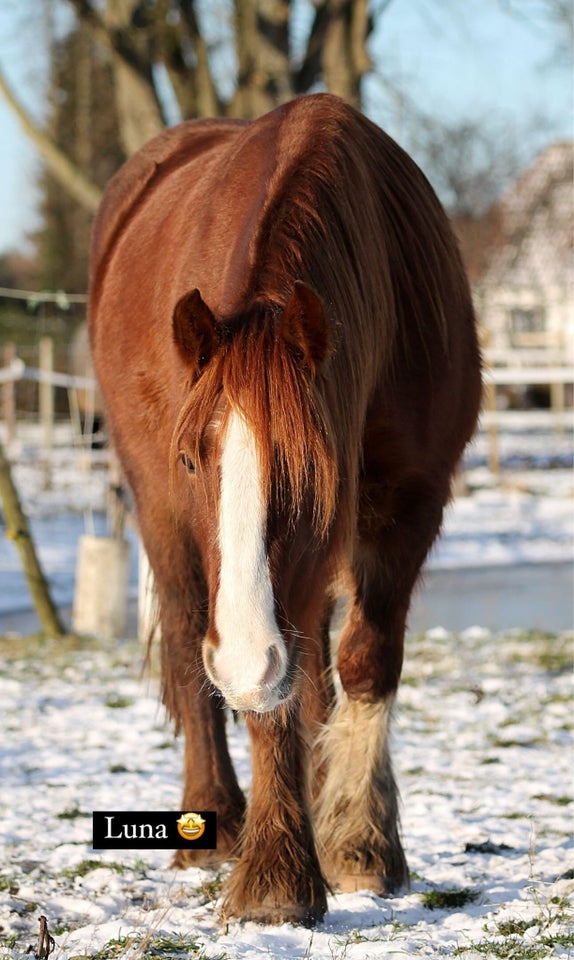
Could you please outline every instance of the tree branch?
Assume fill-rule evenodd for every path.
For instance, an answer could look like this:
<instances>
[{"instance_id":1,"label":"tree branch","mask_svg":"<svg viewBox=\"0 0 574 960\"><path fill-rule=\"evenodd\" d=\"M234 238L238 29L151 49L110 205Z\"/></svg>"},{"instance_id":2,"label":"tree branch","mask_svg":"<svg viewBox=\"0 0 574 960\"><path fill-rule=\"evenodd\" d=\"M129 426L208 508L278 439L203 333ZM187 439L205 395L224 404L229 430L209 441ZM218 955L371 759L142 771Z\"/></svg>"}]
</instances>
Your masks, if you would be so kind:
<instances>
[{"instance_id":1,"label":"tree branch","mask_svg":"<svg viewBox=\"0 0 574 960\"><path fill-rule=\"evenodd\" d=\"M196 100L198 116L214 116L222 113L222 105L219 98L209 59L207 43L201 33L197 16L194 0L189 0L179 4L180 13L185 24L194 49L197 62L196 71Z\"/></svg>"},{"instance_id":2,"label":"tree branch","mask_svg":"<svg viewBox=\"0 0 574 960\"><path fill-rule=\"evenodd\" d=\"M132 38L132 32L129 26L111 27L89 0L68 0L80 20L88 26L95 41L110 51L115 61L116 68L128 77L128 85L133 89L141 88L147 91L147 99L154 107L148 106L147 111L157 112L156 125L159 130L168 123L163 111L163 107L156 90L153 78L152 63L148 57L142 56ZM128 152L133 152L133 145L128 144ZM148 139L149 134L143 138Z\"/></svg>"},{"instance_id":3,"label":"tree branch","mask_svg":"<svg viewBox=\"0 0 574 960\"><path fill-rule=\"evenodd\" d=\"M89 0L68 0L69 4L73 7L78 18L89 27L95 40L120 58L124 63L137 73L139 77L152 84L152 75L149 63L141 57L131 40L129 31L118 28L112 28L107 24L98 11L94 8Z\"/></svg>"},{"instance_id":4,"label":"tree branch","mask_svg":"<svg viewBox=\"0 0 574 960\"><path fill-rule=\"evenodd\" d=\"M49 637L63 636L65 630L49 591L47 582L37 555L33 539L12 476L8 458L0 443L0 498L3 508L9 537L15 543L21 558L23 568L34 605L43 629Z\"/></svg>"},{"instance_id":5,"label":"tree branch","mask_svg":"<svg viewBox=\"0 0 574 960\"><path fill-rule=\"evenodd\" d=\"M0 92L18 118L26 134L31 138L52 175L76 200L83 208L92 213L97 209L102 194L99 188L83 174L81 170L61 151L56 147L52 141L33 121L25 108L13 92L0 69Z\"/></svg>"},{"instance_id":6,"label":"tree branch","mask_svg":"<svg viewBox=\"0 0 574 960\"><path fill-rule=\"evenodd\" d=\"M331 12L327 2L324 1L315 5L315 14L308 40L305 55L299 69L295 71L294 78L295 92L299 94L308 91L320 78L322 74L322 50L331 17Z\"/></svg>"}]
</instances>

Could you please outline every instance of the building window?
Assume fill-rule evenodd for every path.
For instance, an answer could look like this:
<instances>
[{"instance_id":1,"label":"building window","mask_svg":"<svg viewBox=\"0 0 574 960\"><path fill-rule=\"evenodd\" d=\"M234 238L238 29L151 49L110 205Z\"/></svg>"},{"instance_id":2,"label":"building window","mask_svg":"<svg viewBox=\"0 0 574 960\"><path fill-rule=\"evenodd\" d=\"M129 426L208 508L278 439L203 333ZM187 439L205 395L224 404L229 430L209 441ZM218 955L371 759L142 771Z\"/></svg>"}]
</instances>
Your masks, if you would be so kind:
<instances>
[{"instance_id":1,"label":"building window","mask_svg":"<svg viewBox=\"0 0 574 960\"><path fill-rule=\"evenodd\" d=\"M510 338L512 346L524 346L533 345L544 339L544 335L546 331L546 316L544 307L539 306L530 308L513 308L510 312Z\"/></svg>"}]
</instances>

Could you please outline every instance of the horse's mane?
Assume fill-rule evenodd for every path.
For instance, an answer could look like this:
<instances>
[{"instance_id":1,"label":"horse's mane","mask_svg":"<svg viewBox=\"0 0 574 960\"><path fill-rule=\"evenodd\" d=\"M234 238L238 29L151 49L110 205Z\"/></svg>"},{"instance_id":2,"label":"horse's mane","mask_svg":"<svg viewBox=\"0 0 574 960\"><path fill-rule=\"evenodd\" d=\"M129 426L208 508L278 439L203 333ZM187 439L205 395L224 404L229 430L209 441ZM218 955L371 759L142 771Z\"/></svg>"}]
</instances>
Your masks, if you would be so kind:
<instances>
[{"instance_id":1,"label":"horse's mane","mask_svg":"<svg viewBox=\"0 0 574 960\"><path fill-rule=\"evenodd\" d=\"M267 193L268 200L260 218L254 244L256 252L247 299L265 295L284 305L293 278L307 281L327 301L337 305L336 322L360 337L360 327L377 333L390 363L397 336L406 345L402 334L408 332L412 350L420 346L412 335L413 325L425 341L447 342L446 297L453 309L466 286L461 286L461 260L450 224L430 184L412 159L383 131L339 99L320 94L287 104L274 146L280 159Z\"/></svg>"},{"instance_id":2,"label":"horse's mane","mask_svg":"<svg viewBox=\"0 0 574 960\"><path fill-rule=\"evenodd\" d=\"M253 428L259 443L263 476L268 495L275 467L279 467L279 484L288 489L295 513L301 510L310 477L316 528L325 534L338 506L345 504L350 517L354 512L366 409L382 377L391 378L398 354L402 365L432 364L438 348L444 359L448 351L447 309L457 314L466 297L457 247L446 217L427 180L407 154L375 125L335 98L324 95L297 100L276 112L272 128L268 116L261 128L261 149L276 151L276 163L251 237L248 279L233 317L220 317L224 345L191 389L174 433L174 444L187 432L197 439L196 457L201 457L201 440L222 390ZM277 334L278 319L298 279L309 283L322 298L331 328L333 352L330 375L311 377ZM255 123L246 128L252 149ZM240 142L235 138L231 149L240 151Z\"/></svg>"}]
</instances>

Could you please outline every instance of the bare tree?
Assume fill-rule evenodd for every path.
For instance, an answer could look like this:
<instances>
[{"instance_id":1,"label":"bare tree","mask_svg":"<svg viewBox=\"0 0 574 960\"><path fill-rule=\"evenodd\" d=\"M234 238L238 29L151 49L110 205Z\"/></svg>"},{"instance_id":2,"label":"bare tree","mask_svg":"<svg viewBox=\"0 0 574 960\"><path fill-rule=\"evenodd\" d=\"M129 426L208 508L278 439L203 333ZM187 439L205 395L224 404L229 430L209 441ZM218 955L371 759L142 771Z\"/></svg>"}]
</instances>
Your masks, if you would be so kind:
<instances>
[{"instance_id":1,"label":"bare tree","mask_svg":"<svg viewBox=\"0 0 574 960\"><path fill-rule=\"evenodd\" d=\"M227 56L236 62L236 78L230 95L223 95L206 30L207 4L192 0L107 0L104 8L94 0L66 0L76 16L90 32L93 40L110 56L115 76L116 107L125 153L130 154L163 128L167 121L160 89L160 78L169 85L182 119L214 115L252 118L319 85L361 106L361 81L370 66L366 45L373 23L366 0L315 0L303 56L296 63L292 48L292 21L297 0L229 0L221 5L221 18L225 28L217 44L227 43ZM86 209L93 210L99 200L99 190L68 156L32 121L0 73L0 89L36 143L46 165Z\"/></svg>"},{"instance_id":2,"label":"bare tree","mask_svg":"<svg viewBox=\"0 0 574 960\"><path fill-rule=\"evenodd\" d=\"M86 26L80 20L64 33L54 36L51 45L50 69L46 89L46 116L44 128L52 143L74 163L76 168L98 188L102 189L126 157L121 141L117 111L113 107L116 85L112 65L107 57L103 57ZM41 287L79 292L86 289L91 212L75 200L59 179L55 178L47 166L43 165L39 174L38 184L40 191L40 225L33 235L37 256L37 281Z\"/></svg>"},{"instance_id":3,"label":"bare tree","mask_svg":"<svg viewBox=\"0 0 574 960\"><path fill-rule=\"evenodd\" d=\"M363 100L363 79L372 70L367 41L393 0L156 0L45 0L69 8L89 32L93 41L110 59L114 75L115 105L125 153L130 154L172 120L165 99L172 101L177 119L215 115L252 118L297 95L317 89L332 91L361 108ZM442 129L440 147L432 153L428 144L419 154L437 170L446 157L446 143L453 162L442 169L439 191L458 208L490 196L490 180L475 162L485 149L480 137L470 148L470 138L477 133L476 123L466 130ZM45 164L82 206L93 212L101 190L31 119L0 73L0 89L38 146ZM556 31L562 48L571 45L570 0L499 0L509 14L539 20ZM304 7L307 13L303 43L294 44L295 24ZM406 128L420 123L419 114L411 113L407 98L403 99ZM463 185L456 170L469 165L473 175ZM429 130L429 118L422 118L422 133ZM448 15L444 5L438 4L440 18Z\"/></svg>"}]
</instances>

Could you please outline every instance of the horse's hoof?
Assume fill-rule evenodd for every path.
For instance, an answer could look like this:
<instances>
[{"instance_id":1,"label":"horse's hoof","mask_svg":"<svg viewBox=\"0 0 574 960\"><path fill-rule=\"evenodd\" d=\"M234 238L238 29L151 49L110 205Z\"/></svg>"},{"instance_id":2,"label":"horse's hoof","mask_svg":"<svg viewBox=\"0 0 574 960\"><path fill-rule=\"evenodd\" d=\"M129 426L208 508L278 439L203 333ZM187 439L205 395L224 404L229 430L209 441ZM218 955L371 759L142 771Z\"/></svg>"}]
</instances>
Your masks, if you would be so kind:
<instances>
[{"instance_id":1,"label":"horse's hoof","mask_svg":"<svg viewBox=\"0 0 574 960\"><path fill-rule=\"evenodd\" d=\"M355 874L349 873L343 873L333 879L333 884L334 888L343 893L356 892L366 890L373 892L379 896L387 896L393 892L394 885L389 883L384 877L378 874L359 873Z\"/></svg>"},{"instance_id":2,"label":"horse's hoof","mask_svg":"<svg viewBox=\"0 0 574 960\"><path fill-rule=\"evenodd\" d=\"M259 904L245 905L235 911L228 902L224 904L222 912L223 919L238 918L245 922L252 921L257 923L277 926L285 923L312 928L323 919L327 909L326 897L324 902L317 903L312 906L299 904L281 904L269 901Z\"/></svg>"},{"instance_id":3,"label":"horse's hoof","mask_svg":"<svg viewBox=\"0 0 574 960\"><path fill-rule=\"evenodd\" d=\"M386 897L392 895L402 888L409 888L409 876L407 864L399 841L385 850L386 856L361 856L355 851L346 851L323 863L323 870L332 889L345 893L369 890L380 896Z\"/></svg>"},{"instance_id":4,"label":"horse's hoof","mask_svg":"<svg viewBox=\"0 0 574 960\"><path fill-rule=\"evenodd\" d=\"M173 869L181 869L183 870L194 867L201 868L211 868L218 867L224 862L230 858L230 855L224 851L214 850L196 850L189 848L177 850L172 858L171 865Z\"/></svg>"}]
</instances>

